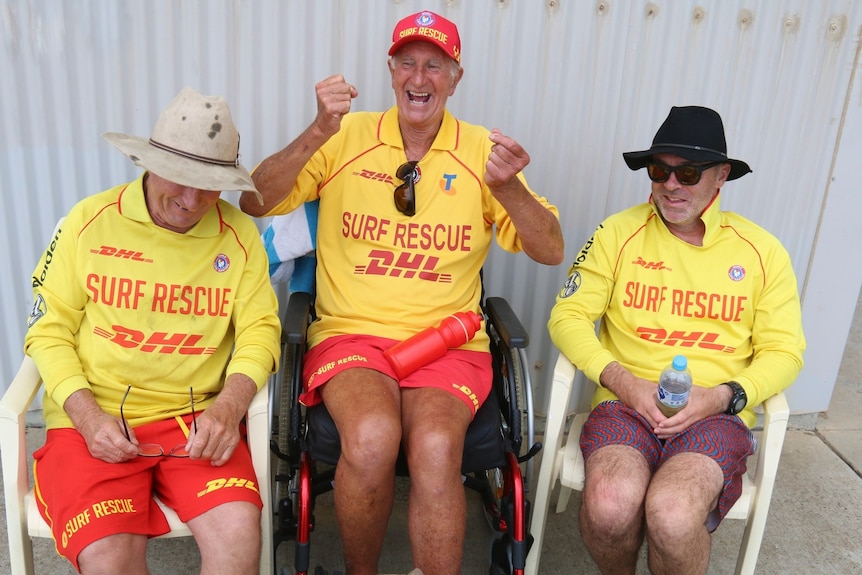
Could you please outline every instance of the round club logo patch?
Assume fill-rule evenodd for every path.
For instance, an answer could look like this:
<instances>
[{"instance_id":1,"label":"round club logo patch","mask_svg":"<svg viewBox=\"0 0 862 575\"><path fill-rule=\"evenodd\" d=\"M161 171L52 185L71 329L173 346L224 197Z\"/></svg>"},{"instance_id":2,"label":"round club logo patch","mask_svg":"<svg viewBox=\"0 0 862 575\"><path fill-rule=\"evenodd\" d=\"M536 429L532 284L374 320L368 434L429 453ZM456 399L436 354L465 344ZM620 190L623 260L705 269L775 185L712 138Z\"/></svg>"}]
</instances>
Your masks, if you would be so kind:
<instances>
[{"instance_id":1,"label":"round club logo patch","mask_svg":"<svg viewBox=\"0 0 862 575\"><path fill-rule=\"evenodd\" d=\"M745 276L745 271L743 267L739 265L734 265L729 268L728 275L730 279L736 282L741 281Z\"/></svg>"},{"instance_id":2,"label":"round club logo patch","mask_svg":"<svg viewBox=\"0 0 862 575\"><path fill-rule=\"evenodd\" d=\"M216 271L220 273L224 272L228 270L230 266L230 261L228 257L224 254L220 254L214 259L213 267Z\"/></svg>"}]
</instances>

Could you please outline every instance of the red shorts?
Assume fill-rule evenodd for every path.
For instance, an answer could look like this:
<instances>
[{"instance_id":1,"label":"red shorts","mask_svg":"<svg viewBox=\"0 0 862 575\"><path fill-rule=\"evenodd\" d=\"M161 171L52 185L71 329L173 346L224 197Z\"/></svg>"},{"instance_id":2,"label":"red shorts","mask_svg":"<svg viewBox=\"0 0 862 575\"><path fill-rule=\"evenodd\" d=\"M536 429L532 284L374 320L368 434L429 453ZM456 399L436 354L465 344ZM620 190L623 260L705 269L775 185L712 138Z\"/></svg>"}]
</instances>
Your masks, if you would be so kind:
<instances>
[{"instance_id":1,"label":"red shorts","mask_svg":"<svg viewBox=\"0 0 862 575\"><path fill-rule=\"evenodd\" d=\"M585 460L596 450L607 445L629 445L643 454L653 474L671 456L684 452L701 453L716 461L721 468L724 476L724 486L716 508L708 516L706 526L710 532L714 531L741 494L742 484L741 480L746 471L746 459L756 451L756 439L739 417L722 414L708 417L695 423L684 431L665 440L656 437L651 427L641 414L619 401L606 401L595 407L585 422L580 438L580 444Z\"/></svg>"},{"instance_id":2,"label":"red shorts","mask_svg":"<svg viewBox=\"0 0 862 575\"><path fill-rule=\"evenodd\" d=\"M167 519L152 498L155 492L163 503L176 510L179 518L185 522L223 503L237 501L247 501L263 508L248 447L245 441L240 442L230 460L224 466L214 467L209 460L167 457L139 457L123 463L107 463L91 456L82 435L75 428L48 429L45 445L34 453L35 494L40 513L51 528L58 553L66 558L79 570L77 559L81 550L98 539L117 533L132 533L153 537L169 532ZM136 427L135 433L139 443L153 443L161 445L166 453L173 447L186 442L186 436L176 420L171 419ZM190 425L191 415L185 419Z\"/></svg>"},{"instance_id":3,"label":"red shorts","mask_svg":"<svg viewBox=\"0 0 862 575\"><path fill-rule=\"evenodd\" d=\"M376 370L398 382L398 378L383 353L397 342L391 339L364 335L343 335L328 338L308 351L305 356L303 374L306 391L300 397L300 401L310 407L322 402L318 389L335 375L352 368L364 368ZM444 357L421 368L399 381L400 388L436 387L453 394L465 403L473 415L489 395L493 380L490 352L455 349L448 351Z\"/></svg>"}]
</instances>

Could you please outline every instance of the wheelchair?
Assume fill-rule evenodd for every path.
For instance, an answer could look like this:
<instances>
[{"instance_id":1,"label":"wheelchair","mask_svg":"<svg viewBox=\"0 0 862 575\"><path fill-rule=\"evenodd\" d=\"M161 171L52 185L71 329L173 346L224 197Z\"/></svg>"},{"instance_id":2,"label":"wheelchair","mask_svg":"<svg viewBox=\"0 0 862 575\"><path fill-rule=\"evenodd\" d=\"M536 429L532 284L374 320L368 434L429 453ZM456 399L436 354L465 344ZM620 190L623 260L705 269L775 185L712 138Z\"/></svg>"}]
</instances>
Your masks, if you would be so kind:
<instances>
[{"instance_id":1,"label":"wheelchair","mask_svg":"<svg viewBox=\"0 0 862 575\"><path fill-rule=\"evenodd\" d=\"M498 297L487 297L482 306L487 331L490 337L494 379L491 393L477 413L466 434L462 468L463 483L480 494L484 513L492 532L489 543L489 575L522 575L532 539L528 532L531 508L528 491L531 460L542 448L534 439L532 393L525 349L528 344L528 335L506 300ZM306 344L306 331L313 314L312 295L305 292L294 292L290 296L283 319L281 369L271 390L271 470L274 568L276 575L288 572L286 566L278 566L275 556L280 544L294 541L293 572L297 575L306 575L309 569L315 498L333 489L334 469L340 454L340 441L332 419L322 404L308 409L297 400L303 388L302 365ZM397 476L408 476L406 462L402 452L396 467Z\"/></svg>"}]
</instances>

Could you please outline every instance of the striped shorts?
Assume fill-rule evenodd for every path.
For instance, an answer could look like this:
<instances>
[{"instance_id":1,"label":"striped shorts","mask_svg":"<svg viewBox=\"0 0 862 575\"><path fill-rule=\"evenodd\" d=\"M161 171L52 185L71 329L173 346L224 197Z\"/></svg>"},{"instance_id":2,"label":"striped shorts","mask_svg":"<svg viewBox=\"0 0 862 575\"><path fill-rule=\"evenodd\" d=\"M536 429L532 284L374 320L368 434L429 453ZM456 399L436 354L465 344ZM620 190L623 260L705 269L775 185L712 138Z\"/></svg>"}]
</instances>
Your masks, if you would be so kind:
<instances>
[{"instance_id":1,"label":"striped shorts","mask_svg":"<svg viewBox=\"0 0 862 575\"><path fill-rule=\"evenodd\" d=\"M746 471L747 457L755 452L757 443L752 433L738 416L723 414L708 417L695 423L684 431L666 439L658 439L642 415L619 401L606 401L595 407L585 422L580 438L580 445L585 461L599 448L609 445L628 445L638 450L646 459L652 474L673 455L685 452L701 453L716 461L721 468L724 476L724 486L716 508L708 516L706 526L710 532L714 531L741 494L742 478Z\"/></svg>"}]
</instances>

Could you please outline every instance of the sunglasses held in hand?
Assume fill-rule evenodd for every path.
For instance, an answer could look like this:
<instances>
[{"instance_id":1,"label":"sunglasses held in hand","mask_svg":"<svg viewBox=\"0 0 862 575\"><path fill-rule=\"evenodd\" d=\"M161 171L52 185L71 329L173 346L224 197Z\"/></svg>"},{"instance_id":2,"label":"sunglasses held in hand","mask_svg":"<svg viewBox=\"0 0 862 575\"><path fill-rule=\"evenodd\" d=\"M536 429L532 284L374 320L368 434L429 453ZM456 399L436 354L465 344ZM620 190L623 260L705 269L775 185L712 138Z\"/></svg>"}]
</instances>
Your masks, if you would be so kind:
<instances>
[{"instance_id":1,"label":"sunglasses held in hand","mask_svg":"<svg viewBox=\"0 0 862 575\"><path fill-rule=\"evenodd\" d=\"M138 444L138 456L145 457L162 457L189 458L190 454L186 449L186 443L174 446L170 451L166 453L161 445L155 444ZM132 386L129 384L120 405L120 413L122 422L127 440L131 441L128 425L124 417L123 408ZM190 401L193 423L193 429L197 433L196 422L196 416L194 406L194 399L193 388L190 386Z\"/></svg>"}]
</instances>

